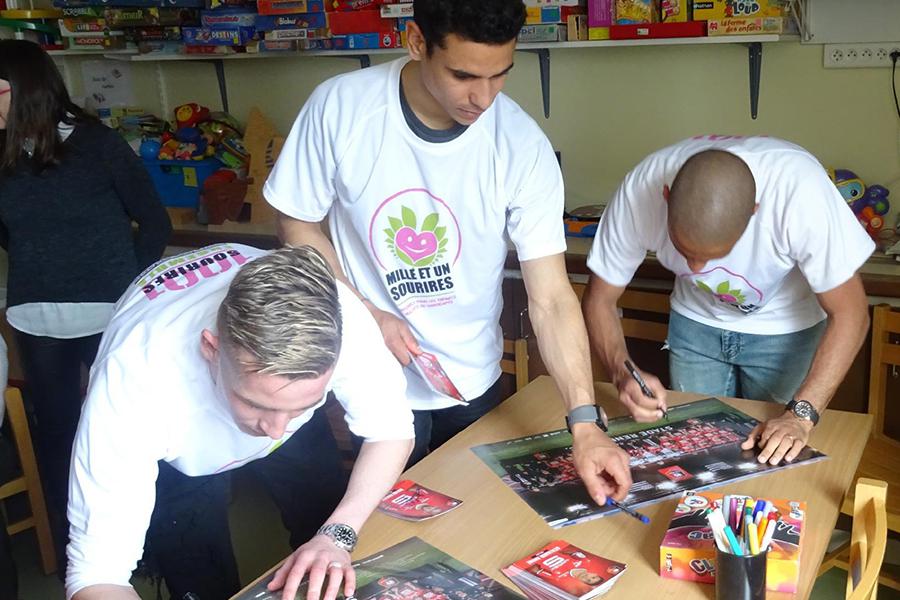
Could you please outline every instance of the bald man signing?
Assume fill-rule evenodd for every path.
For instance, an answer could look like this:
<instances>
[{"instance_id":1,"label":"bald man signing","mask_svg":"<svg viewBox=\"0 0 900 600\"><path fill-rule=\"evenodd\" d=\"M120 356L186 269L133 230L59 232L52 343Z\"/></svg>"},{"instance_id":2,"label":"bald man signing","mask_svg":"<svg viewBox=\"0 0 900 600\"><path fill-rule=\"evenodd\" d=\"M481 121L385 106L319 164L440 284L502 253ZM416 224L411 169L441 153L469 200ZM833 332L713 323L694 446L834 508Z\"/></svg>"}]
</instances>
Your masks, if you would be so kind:
<instances>
[{"instance_id":1,"label":"bald man signing","mask_svg":"<svg viewBox=\"0 0 900 600\"><path fill-rule=\"evenodd\" d=\"M845 374L865 338L868 327L867 300L857 271L875 247L814 156L794 144L768 137L699 136L652 153L628 174L604 212L586 263L592 272L583 307L592 345L619 390L619 399L639 422L660 419L667 394L657 377L640 372L656 398L646 397L623 364L629 358L615 305L648 251L654 252L660 263L675 274L668 335L672 389L718 396L733 396L785 403L785 413L755 428L743 448L760 447L759 461L774 464L795 459Z\"/></svg>"}]
</instances>

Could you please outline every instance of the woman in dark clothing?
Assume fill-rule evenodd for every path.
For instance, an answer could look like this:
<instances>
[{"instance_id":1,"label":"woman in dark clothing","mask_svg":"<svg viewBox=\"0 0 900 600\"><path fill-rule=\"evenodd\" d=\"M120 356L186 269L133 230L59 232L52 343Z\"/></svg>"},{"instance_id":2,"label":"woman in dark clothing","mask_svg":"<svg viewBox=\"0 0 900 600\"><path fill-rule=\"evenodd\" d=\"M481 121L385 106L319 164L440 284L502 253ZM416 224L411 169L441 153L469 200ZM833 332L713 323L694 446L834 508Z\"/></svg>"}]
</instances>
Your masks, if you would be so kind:
<instances>
[{"instance_id":1,"label":"woman in dark clothing","mask_svg":"<svg viewBox=\"0 0 900 600\"><path fill-rule=\"evenodd\" d=\"M171 230L170 221L140 160L119 134L105 126L73 104L53 60L36 44L19 40L1 40L0 45L0 245L8 251L7 319L14 329L27 386L26 393L34 409L36 447L60 563L64 565L68 530L66 511L69 460L82 399L82 369L90 367L116 300L133 278L162 255Z\"/></svg>"}]
</instances>

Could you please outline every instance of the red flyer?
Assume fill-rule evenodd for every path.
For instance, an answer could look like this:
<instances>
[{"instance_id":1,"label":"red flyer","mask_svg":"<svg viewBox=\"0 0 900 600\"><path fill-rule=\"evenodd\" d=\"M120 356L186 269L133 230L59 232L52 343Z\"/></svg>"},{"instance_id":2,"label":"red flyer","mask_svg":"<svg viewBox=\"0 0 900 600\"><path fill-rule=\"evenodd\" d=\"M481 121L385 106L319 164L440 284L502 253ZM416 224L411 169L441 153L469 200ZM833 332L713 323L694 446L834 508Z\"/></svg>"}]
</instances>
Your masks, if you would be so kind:
<instances>
[{"instance_id":1,"label":"red flyer","mask_svg":"<svg viewBox=\"0 0 900 600\"><path fill-rule=\"evenodd\" d=\"M534 554L518 561L501 570L531 598L554 598L564 600L585 600L605 594L626 569L627 565L604 558L581 549L565 541L557 540L551 542Z\"/></svg>"},{"instance_id":2,"label":"red flyer","mask_svg":"<svg viewBox=\"0 0 900 600\"><path fill-rule=\"evenodd\" d=\"M463 397L440 364L436 356L427 352L423 352L418 355L410 354L411 360L410 365L419 375L433 391L453 399L464 405L468 405L468 401Z\"/></svg>"},{"instance_id":3,"label":"red flyer","mask_svg":"<svg viewBox=\"0 0 900 600\"><path fill-rule=\"evenodd\" d=\"M383 499L379 505L379 510L387 514L401 519L413 521L421 521L441 515L459 506L462 501L433 490L424 487L411 480L400 480Z\"/></svg>"}]
</instances>

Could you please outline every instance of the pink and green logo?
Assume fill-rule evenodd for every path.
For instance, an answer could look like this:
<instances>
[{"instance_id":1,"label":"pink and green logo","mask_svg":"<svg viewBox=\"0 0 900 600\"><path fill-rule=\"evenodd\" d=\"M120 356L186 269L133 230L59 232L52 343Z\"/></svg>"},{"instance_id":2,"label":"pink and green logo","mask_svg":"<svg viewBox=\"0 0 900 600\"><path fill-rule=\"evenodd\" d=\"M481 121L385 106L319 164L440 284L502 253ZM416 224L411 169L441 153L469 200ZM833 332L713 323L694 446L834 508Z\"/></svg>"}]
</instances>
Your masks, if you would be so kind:
<instances>
[{"instance_id":1,"label":"pink and green logo","mask_svg":"<svg viewBox=\"0 0 900 600\"><path fill-rule=\"evenodd\" d=\"M714 290L703 281L697 280L695 282L698 288L712 295L721 301L728 304L739 305L746 303L746 298L742 290L736 288L732 289L731 282L727 280L720 282Z\"/></svg>"},{"instance_id":2,"label":"pink and green logo","mask_svg":"<svg viewBox=\"0 0 900 600\"><path fill-rule=\"evenodd\" d=\"M390 227L383 230L386 236L385 242L397 258L407 265L414 267L423 267L431 264L442 257L446 250L448 242L446 235L446 227L439 225L439 215L435 212L429 214L419 223L416 213L411 209L405 206L401 206L400 218L393 216L387 216Z\"/></svg>"}]
</instances>

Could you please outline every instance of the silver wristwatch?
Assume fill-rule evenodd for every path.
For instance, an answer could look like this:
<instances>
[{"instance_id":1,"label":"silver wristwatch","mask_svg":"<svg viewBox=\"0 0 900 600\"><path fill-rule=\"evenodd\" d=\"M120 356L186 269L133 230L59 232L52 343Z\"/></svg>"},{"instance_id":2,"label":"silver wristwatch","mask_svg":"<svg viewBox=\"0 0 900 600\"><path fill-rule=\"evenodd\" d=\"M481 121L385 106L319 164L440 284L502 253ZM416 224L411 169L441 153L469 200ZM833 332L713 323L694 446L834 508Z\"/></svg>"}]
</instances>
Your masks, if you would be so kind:
<instances>
[{"instance_id":1,"label":"silver wristwatch","mask_svg":"<svg viewBox=\"0 0 900 600\"><path fill-rule=\"evenodd\" d=\"M323 525L317 532L317 535L323 535L331 539L337 547L351 553L357 544L358 536L355 530L348 525L340 523L331 523Z\"/></svg>"},{"instance_id":2,"label":"silver wristwatch","mask_svg":"<svg viewBox=\"0 0 900 600\"><path fill-rule=\"evenodd\" d=\"M819 420L819 414L813 405L807 401L792 399L786 406L786 410L791 412L800 419L810 421L815 426Z\"/></svg>"}]
</instances>

